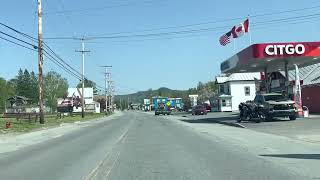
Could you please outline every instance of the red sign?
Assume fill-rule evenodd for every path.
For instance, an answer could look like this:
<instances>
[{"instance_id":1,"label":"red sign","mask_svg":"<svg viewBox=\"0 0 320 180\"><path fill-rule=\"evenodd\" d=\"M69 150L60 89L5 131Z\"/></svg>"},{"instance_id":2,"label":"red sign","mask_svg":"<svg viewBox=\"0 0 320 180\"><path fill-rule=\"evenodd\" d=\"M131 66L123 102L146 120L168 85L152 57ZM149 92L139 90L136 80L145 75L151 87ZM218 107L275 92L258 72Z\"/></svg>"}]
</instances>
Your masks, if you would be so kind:
<instances>
[{"instance_id":1,"label":"red sign","mask_svg":"<svg viewBox=\"0 0 320 180\"><path fill-rule=\"evenodd\" d=\"M258 58L277 57L288 57L309 56L320 56L320 42L300 42L298 43L281 43L261 44L257 44L253 45L253 52L254 58Z\"/></svg>"}]
</instances>

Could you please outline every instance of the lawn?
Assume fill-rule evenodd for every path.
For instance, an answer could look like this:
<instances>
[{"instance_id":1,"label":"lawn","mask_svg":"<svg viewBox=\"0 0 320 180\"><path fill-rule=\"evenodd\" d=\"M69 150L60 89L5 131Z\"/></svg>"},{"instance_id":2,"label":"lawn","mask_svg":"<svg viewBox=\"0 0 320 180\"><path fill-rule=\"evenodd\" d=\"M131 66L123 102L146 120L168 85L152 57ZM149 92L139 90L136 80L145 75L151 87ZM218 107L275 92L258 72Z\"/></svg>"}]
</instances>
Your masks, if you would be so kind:
<instances>
[{"instance_id":1,"label":"lawn","mask_svg":"<svg viewBox=\"0 0 320 180\"><path fill-rule=\"evenodd\" d=\"M45 118L45 124L41 124L32 120L32 122L28 122L30 121L25 119L20 121L19 121L14 118L0 118L0 134L13 133L20 133L33 131L45 128L54 127L58 126L62 123L72 123L78 121L86 121L102 117L107 116L106 114L102 113L100 114L86 114L84 119L81 116L81 114L77 114L72 116L64 116L66 117L60 119L55 116L57 115L46 115ZM11 128L7 129L6 128L6 124L7 120L11 122Z\"/></svg>"}]
</instances>

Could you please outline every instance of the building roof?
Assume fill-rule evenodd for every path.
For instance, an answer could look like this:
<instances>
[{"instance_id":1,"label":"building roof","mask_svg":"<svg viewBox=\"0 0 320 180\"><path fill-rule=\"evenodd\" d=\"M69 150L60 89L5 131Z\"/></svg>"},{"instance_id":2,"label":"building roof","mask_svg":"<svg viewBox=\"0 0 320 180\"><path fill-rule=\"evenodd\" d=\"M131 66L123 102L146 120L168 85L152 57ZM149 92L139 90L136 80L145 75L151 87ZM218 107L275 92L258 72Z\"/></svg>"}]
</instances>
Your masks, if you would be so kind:
<instances>
[{"instance_id":1,"label":"building roof","mask_svg":"<svg viewBox=\"0 0 320 180\"><path fill-rule=\"evenodd\" d=\"M227 77L217 76L216 79L217 84L218 83L222 83L227 82L225 81L229 78Z\"/></svg>"},{"instance_id":2,"label":"building roof","mask_svg":"<svg viewBox=\"0 0 320 180\"><path fill-rule=\"evenodd\" d=\"M303 85L307 85L320 84L320 63L317 63L312 65L300 68L299 69L299 74L300 80L303 80ZM294 81L295 79L295 70L290 70L288 73L289 77L289 81ZM285 76L285 73L282 71L281 73Z\"/></svg>"},{"instance_id":3,"label":"building roof","mask_svg":"<svg viewBox=\"0 0 320 180\"><path fill-rule=\"evenodd\" d=\"M223 94L219 96L217 97L219 98L232 98L234 96L230 95Z\"/></svg>"},{"instance_id":4,"label":"building roof","mask_svg":"<svg viewBox=\"0 0 320 180\"><path fill-rule=\"evenodd\" d=\"M284 64L286 61L289 69L294 69L294 64L296 64L300 67L305 67L319 62L320 52L320 42L282 42L280 43L267 43L253 44L246 48L242 50L228 59L221 63L220 69L222 73L228 73L251 72L263 72L265 69L265 67L268 67L268 72L272 72L276 69L284 69ZM296 50L299 47L304 50L298 53L297 51L291 52L287 52L287 50L276 52L270 52L270 46L272 50L278 49L280 46L288 48L293 46Z\"/></svg>"},{"instance_id":5,"label":"building roof","mask_svg":"<svg viewBox=\"0 0 320 180\"><path fill-rule=\"evenodd\" d=\"M11 97L6 100L22 100L27 101L31 99L28 98L23 96L19 96L18 95Z\"/></svg>"},{"instance_id":6,"label":"building roof","mask_svg":"<svg viewBox=\"0 0 320 180\"><path fill-rule=\"evenodd\" d=\"M252 81L256 79L260 80L260 73L258 72L254 72L256 73L233 73L228 76L220 76L216 77L216 82L220 84L221 83L223 83L233 81Z\"/></svg>"}]
</instances>

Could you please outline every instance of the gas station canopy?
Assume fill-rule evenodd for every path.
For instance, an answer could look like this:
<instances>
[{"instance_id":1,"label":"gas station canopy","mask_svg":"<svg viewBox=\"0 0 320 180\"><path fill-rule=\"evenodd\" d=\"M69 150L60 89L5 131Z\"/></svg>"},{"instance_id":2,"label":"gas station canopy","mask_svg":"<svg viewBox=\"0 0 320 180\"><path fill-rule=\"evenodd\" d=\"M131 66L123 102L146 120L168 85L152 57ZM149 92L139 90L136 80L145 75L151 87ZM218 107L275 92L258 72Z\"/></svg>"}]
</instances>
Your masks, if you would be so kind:
<instances>
[{"instance_id":1,"label":"gas station canopy","mask_svg":"<svg viewBox=\"0 0 320 180\"><path fill-rule=\"evenodd\" d=\"M287 66L287 69L293 69L296 63L299 67L299 68L318 63L320 62L320 42L295 42L291 43L270 43L254 44L244 49L222 63L220 68L222 73L228 73L251 72L261 72L265 71L270 72L281 71L285 70L285 66Z\"/></svg>"}]
</instances>

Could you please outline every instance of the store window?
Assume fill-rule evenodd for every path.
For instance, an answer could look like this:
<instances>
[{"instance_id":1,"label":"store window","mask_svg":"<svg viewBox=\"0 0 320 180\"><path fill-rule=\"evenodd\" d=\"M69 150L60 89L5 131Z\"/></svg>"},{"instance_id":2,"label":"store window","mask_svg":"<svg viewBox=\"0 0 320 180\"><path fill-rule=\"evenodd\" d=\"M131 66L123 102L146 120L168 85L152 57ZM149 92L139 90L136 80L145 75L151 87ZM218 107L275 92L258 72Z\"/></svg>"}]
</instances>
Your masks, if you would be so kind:
<instances>
[{"instance_id":1,"label":"store window","mask_svg":"<svg viewBox=\"0 0 320 180\"><path fill-rule=\"evenodd\" d=\"M231 101L232 100L228 99L226 101L226 106L229 107L231 106Z\"/></svg>"},{"instance_id":2,"label":"store window","mask_svg":"<svg viewBox=\"0 0 320 180\"><path fill-rule=\"evenodd\" d=\"M222 107L226 107L226 100L223 99L222 102Z\"/></svg>"},{"instance_id":3,"label":"store window","mask_svg":"<svg viewBox=\"0 0 320 180\"><path fill-rule=\"evenodd\" d=\"M247 86L244 88L245 94L245 96L250 96L250 88L251 87Z\"/></svg>"},{"instance_id":4,"label":"store window","mask_svg":"<svg viewBox=\"0 0 320 180\"><path fill-rule=\"evenodd\" d=\"M224 89L225 91L224 86L224 84L222 84L218 87L220 87L220 94L224 94L225 93Z\"/></svg>"},{"instance_id":5,"label":"store window","mask_svg":"<svg viewBox=\"0 0 320 180\"><path fill-rule=\"evenodd\" d=\"M226 87L226 94L230 94L230 84L227 84Z\"/></svg>"}]
</instances>

